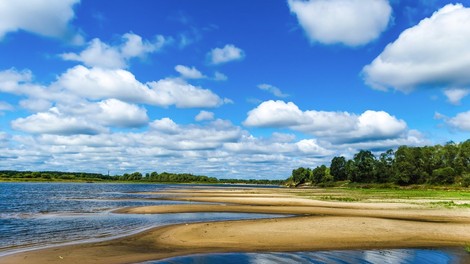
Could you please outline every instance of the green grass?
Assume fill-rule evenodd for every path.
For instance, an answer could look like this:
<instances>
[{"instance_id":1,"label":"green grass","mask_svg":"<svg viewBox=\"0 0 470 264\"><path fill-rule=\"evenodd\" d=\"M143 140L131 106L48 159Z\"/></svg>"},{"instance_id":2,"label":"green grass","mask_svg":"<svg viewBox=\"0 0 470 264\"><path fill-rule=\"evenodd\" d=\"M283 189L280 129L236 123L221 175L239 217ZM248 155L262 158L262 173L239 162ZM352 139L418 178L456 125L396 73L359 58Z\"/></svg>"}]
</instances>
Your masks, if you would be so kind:
<instances>
[{"instance_id":1,"label":"green grass","mask_svg":"<svg viewBox=\"0 0 470 264\"><path fill-rule=\"evenodd\" d=\"M470 244L467 244L464 249L465 249L466 252L470 254Z\"/></svg>"},{"instance_id":2,"label":"green grass","mask_svg":"<svg viewBox=\"0 0 470 264\"><path fill-rule=\"evenodd\" d=\"M296 192L296 195L302 196L311 199L336 201L353 202L359 201L378 200L386 201L389 200L393 202L397 200L409 200L409 202L413 202L413 200L435 200L436 204L429 204L432 206L436 206L454 208L470 208L470 189L429 188L426 186L413 186L413 188L406 188L402 187L392 188L369 188L365 189L361 188L352 188L348 187L344 188L339 187L333 188L326 188L320 189L318 188L306 189ZM469 203L462 203L464 204L454 203L453 201L469 201ZM454 200L451 202L446 202L451 200ZM448 200L443 202L442 200Z\"/></svg>"}]
</instances>

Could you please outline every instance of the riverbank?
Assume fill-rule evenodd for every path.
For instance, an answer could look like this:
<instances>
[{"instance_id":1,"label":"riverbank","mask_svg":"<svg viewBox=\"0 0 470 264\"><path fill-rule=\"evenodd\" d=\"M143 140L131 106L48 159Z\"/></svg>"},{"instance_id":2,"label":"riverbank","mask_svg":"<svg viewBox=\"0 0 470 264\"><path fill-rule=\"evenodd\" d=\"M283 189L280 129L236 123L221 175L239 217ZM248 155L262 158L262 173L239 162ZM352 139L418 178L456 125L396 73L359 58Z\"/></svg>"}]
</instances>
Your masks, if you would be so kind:
<instances>
[{"instance_id":1,"label":"riverbank","mask_svg":"<svg viewBox=\"0 0 470 264\"><path fill-rule=\"evenodd\" d=\"M365 200L351 202L322 200L317 197L338 197L342 190L295 190L285 189L195 187L182 190L168 190L156 193L153 199L208 202L213 204L165 205L123 208L114 213L153 214L191 212L232 212L288 214L286 218L214 222L175 225L151 229L137 235L96 243L80 244L25 252L0 258L1 263L132 263L198 253L235 252L300 251L339 249L371 249L421 247L463 247L470 242L470 208L448 208L431 206L433 202L446 202L450 197L422 197L406 199L373 197L373 201ZM470 202L462 198L459 203Z\"/></svg>"}]
</instances>

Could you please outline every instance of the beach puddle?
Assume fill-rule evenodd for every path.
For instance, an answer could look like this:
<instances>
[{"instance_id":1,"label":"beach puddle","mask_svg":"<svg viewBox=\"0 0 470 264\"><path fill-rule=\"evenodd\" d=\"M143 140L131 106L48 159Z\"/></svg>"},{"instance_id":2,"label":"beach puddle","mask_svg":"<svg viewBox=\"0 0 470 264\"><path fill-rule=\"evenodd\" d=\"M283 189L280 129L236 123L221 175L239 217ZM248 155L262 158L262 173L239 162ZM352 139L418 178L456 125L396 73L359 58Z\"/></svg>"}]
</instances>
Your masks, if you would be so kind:
<instances>
[{"instance_id":1,"label":"beach puddle","mask_svg":"<svg viewBox=\"0 0 470 264\"><path fill-rule=\"evenodd\" d=\"M394 264L449 263L470 263L470 254L466 253L463 249L453 249L400 249L378 250L341 250L325 251L303 252L281 253L270 252L268 253L234 253L212 254L202 254L178 257L157 261L151 261L140 264L196 264L202 263L207 264L216 264L220 263L229 264L289 264L294 263L335 264Z\"/></svg>"}]
</instances>

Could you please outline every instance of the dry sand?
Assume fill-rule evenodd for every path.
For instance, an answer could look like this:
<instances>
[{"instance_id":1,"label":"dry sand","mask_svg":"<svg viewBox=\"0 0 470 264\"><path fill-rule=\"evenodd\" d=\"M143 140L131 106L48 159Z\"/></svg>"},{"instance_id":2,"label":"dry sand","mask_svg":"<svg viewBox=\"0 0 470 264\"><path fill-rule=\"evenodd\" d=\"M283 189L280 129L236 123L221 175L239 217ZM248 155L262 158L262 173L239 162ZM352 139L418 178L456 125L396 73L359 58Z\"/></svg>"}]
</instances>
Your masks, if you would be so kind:
<instances>
[{"instance_id":1,"label":"dry sand","mask_svg":"<svg viewBox=\"0 0 470 264\"><path fill-rule=\"evenodd\" d=\"M132 263L196 253L282 251L304 251L334 249L375 249L386 248L463 246L470 241L470 209L429 209L419 205L403 203L354 203L319 201L301 198L292 194L296 191L272 189L252 189L210 188L206 190L197 189L166 191L160 199L212 202L218 202L224 204L196 204L151 206L119 209L115 213L141 213L218 212L241 212L287 214L293 216L284 218L232 221L184 224L155 228L135 235L103 242L72 245L24 252L0 258L0 263L105 263Z\"/></svg>"}]
</instances>

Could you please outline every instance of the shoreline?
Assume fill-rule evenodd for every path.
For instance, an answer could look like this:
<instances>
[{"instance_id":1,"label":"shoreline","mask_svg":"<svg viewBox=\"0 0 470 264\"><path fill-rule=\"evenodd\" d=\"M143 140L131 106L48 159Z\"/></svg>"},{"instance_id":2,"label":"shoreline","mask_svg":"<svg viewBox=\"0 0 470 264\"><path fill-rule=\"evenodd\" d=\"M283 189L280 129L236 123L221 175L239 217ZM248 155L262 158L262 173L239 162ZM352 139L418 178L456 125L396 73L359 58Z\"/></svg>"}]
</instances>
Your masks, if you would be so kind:
<instances>
[{"instance_id":1,"label":"shoreline","mask_svg":"<svg viewBox=\"0 0 470 264\"><path fill-rule=\"evenodd\" d=\"M21 252L0 258L0 263L65 263L125 263L132 263L162 259L193 254L243 252L291 252L320 250L418 248L462 247L470 242L470 209L432 209L419 204L392 202L337 202L308 199L295 195L297 190L250 188L198 188L154 193L163 196L155 199L206 202L218 203L213 204L159 205L116 209L114 213L148 214L198 212L225 212L281 214L292 215L288 217L250 220L238 220L181 224L152 228L136 234L99 242L75 244Z\"/></svg>"}]
</instances>

